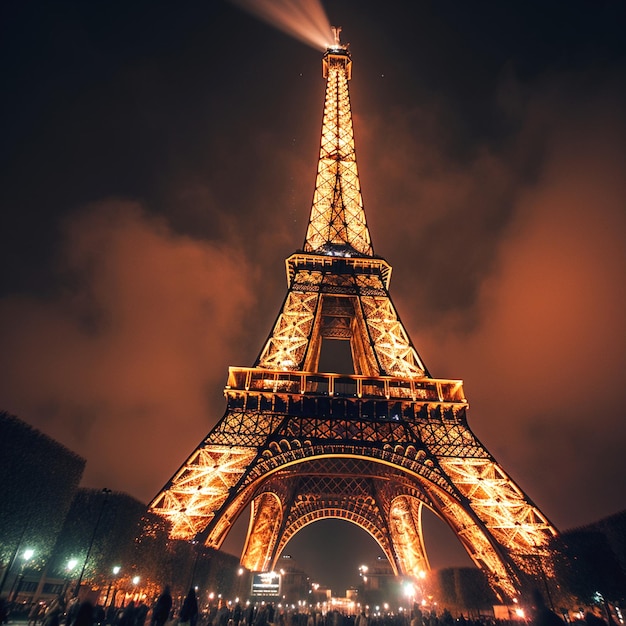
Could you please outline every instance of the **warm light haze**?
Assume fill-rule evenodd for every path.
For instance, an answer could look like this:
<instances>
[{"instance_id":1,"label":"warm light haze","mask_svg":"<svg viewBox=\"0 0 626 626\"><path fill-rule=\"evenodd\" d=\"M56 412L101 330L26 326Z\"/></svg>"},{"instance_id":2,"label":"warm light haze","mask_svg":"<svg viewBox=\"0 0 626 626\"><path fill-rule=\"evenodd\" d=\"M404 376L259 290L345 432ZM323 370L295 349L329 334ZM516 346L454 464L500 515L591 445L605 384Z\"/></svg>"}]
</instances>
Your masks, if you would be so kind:
<instances>
[{"instance_id":1,"label":"warm light haze","mask_svg":"<svg viewBox=\"0 0 626 626\"><path fill-rule=\"evenodd\" d=\"M334 37L326 13L319 0L231 0L234 4L251 13L269 24L303 42L319 50L324 50L334 43Z\"/></svg>"}]
</instances>

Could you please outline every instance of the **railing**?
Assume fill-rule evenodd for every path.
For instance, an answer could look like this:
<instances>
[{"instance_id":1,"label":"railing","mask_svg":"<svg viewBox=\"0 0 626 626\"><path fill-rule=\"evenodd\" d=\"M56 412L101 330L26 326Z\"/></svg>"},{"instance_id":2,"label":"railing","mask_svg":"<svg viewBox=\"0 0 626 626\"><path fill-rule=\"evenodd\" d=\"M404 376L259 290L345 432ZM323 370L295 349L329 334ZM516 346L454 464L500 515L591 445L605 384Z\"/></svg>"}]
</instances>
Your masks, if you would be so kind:
<instances>
[{"instance_id":1,"label":"railing","mask_svg":"<svg viewBox=\"0 0 626 626\"><path fill-rule=\"evenodd\" d=\"M341 266L345 266L346 270L350 267L350 273L364 274L381 273L386 288L388 288L391 275L392 268L385 260L380 257L342 257L328 256L310 253L305 253L301 252L292 255L286 259L286 264L288 281L289 283L299 268L320 269L328 266L332 266L341 274Z\"/></svg>"},{"instance_id":2,"label":"railing","mask_svg":"<svg viewBox=\"0 0 626 626\"><path fill-rule=\"evenodd\" d=\"M354 375L343 375L331 373L317 373L294 371L284 371L255 368L230 367L226 391L234 390L298 394L309 394L341 397L403 399L415 401L465 403L462 380L435 379L428 378L412 379L383 376L373 377Z\"/></svg>"}]
</instances>

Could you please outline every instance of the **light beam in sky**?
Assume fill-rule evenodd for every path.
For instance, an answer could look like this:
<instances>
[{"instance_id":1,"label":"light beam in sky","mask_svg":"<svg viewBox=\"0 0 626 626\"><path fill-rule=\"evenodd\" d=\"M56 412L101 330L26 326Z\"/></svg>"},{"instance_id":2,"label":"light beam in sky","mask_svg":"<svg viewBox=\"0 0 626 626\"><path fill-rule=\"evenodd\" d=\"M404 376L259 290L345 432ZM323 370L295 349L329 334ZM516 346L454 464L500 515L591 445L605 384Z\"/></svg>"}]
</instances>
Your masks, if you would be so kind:
<instances>
[{"instance_id":1,"label":"light beam in sky","mask_svg":"<svg viewBox=\"0 0 626 626\"><path fill-rule=\"evenodd\" d=\"M324 51L335 41L326 13L319 0L230 0L236 5L282 31L317 49Z\"/></svg>"}]
</instances>

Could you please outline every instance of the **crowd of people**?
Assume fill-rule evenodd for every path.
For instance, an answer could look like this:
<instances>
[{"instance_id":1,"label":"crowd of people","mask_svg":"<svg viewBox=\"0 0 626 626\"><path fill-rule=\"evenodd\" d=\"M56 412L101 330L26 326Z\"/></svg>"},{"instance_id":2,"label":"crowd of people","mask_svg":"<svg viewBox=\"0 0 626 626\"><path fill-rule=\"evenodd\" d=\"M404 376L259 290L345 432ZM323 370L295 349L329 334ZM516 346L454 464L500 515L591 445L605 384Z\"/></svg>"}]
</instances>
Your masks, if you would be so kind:
<instances>
[{"instance_id":1,"label":"crowd of people","mask_svg":"<svg viewBox=\"0 0 626 626\"><path fill-rule=\"evenodd\" d=\"M438 613L434 611L422 611L416 604L411 612L373 614L363 610L357 615L345 614L337 610L322 611L315 609L291 609L265 602L259 604L247 603L243 607L239 602L233 606L220 600L218 604L200 609L195 589L191 588L181 605L175 608L170 589L166 586L153 604L149 606L143 602L130 601L126 606L120 607L111 606L107 608L74 598L66 602L61 595L48 605L40 604L34 605L28 616L28 626L298 626L520 626L520 621L499 620L489 616L471 619L461 614L456 618L446 609ZM547 606L538 593L533 599L532 614L526 623L532 626L566 626L566 622ZM571 626L617 626L607 622L589 611L583 619ZM0 626L7 623L9 616L6 606L0 598Z\"/></svg>"}]
</instances>

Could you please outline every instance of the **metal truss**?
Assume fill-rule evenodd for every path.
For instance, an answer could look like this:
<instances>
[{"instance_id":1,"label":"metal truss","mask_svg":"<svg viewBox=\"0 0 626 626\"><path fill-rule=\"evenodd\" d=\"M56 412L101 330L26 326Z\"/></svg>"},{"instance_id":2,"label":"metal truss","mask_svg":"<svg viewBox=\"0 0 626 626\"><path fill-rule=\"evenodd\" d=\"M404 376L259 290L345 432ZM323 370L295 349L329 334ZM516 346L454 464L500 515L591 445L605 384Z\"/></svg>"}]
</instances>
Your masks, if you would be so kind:
<instances>
[{"instance_id":1,"label":"metal truss","mask_svg":"<svg viewBox=\"0 0 626 626\"><path fill-rule=\"evenodd\" d=\"M201 447L196 450L172 479L168 488L164 489L151 504L151 509L162 515L172 523L170 535L174 538L189 539L205 528L226 500L229 489L235 485L245 469L255 456L254 449L210 445Z\"/></svg>"},{"instance_id":2,"label":"metal truss","mask_svg":"<svg viewBox=\"0 0 626 626\"><path fill-rule=\"evenodd\" d=\"M301 369L305 353L308 346L319 299L319 293L304 292L294 289L290 290L275 324L274 329L258 361L259 366L271 369L282 369L286 370Z\"/></svg>"},{"instance_id":3,"label":"metal truss","mask_svg":"<svg viewBox=\"0 0 626 626\"><path fill-rule=\"evenodd\" d=\"M356 370L360 374L402 376L421 379L427 371L399 318L387 289L391 268L386 262L372 258L365 263L363 259L340 259L325 256L320 258L311 254L289 259L288 274L290 281L289 290L272 332L256 363L257 367L295 371L300 370L317 371L322 339L345 339L350 341Z\"/></svg>"},{"instance_id":4,"label":"metal truss","mask_svg":"<svg viewBox=\"0 0 626 626\"><path fill-rule=\"evenodd\" d=\"M329 252L340 255L371 255L373 252L362 201L355 153L348 83L351 60L346 50L327 51L324 57L324 73L327 79L326 93L316 185L311 214L304 247L306 252Z\"/></svg>"},{"instance_id":5,"label":"metal truss","mask_svg":"<svg viewBox=\"0 0 626 626\"><path fill-rule=\"evenodd\" d=\"M372 338L373 343L382 372L391 376L424 377L425 368L410 341L408 335L396 314L395 309L389 297L361 296L360 301L363 312L363 316L367 323L369 334Z\"/></svg>"},{"instance_id":6,"label":"metal truss","mask_svg":"<svg viewBox=\"0 0 626 626\"><path fill-rule=\"evenodd\" d=\"M426 506L449 525L476 564L486 572L493 587L503 599L517 595L536 558L547 571L546 546L556 530L472 433L467 423L468 406L461 381L432 378L408 336L388 293L391 268L385 260L374 256L364 214L356 165L348 87L352 62L346 48L334 47L324 56L323 65L327 82L318 177L304 249L286 260L288 291L271 333L252 368L230 368L225 393L228 405L224 416L152 502L150 508L170 521L172 537L198 541L219 549L235 521L249 506L250 522L241 564L257 572L271 569L290 540L306 525L327 518L340 518L358 526L375 538L397 575L418 576L429 568L422 532L422 510ZM344 374L319 373L319 356L324 340L349 341L355 371Z\"/></svg>"}]
</instances>

